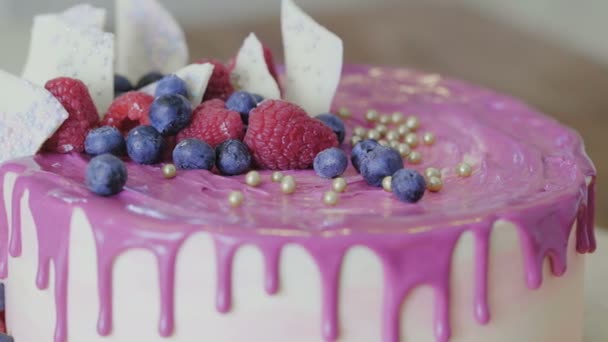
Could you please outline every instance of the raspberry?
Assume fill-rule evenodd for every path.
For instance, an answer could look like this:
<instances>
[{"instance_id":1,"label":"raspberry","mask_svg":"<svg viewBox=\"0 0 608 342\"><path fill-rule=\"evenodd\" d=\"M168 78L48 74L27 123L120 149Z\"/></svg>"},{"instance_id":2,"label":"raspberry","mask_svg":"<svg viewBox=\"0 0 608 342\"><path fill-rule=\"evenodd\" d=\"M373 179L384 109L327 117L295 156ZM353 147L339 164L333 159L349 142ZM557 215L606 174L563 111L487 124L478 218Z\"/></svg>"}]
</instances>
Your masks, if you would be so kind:
<instances>
[{"instance_id":1,"label":"raspberry","mask_svg":"<svg viewBox=\"0 0 608 342\"><path fill-rule=\"evenodd\" d=\"M87 88L84 83L76 79L64 77L60 77L47 82L45 87L50 93L54 95L67 111L69 116L54 134L45 143L41 149L52 152L67 153L72 151L79 152L84 152L84 142L89 130L97 126L99 121L98 112Z\"/></svg>"},{"instance_id":2,"label":"raspberry","mask_svg":"<svg viewBox=\"0 0 608 342\"><path fill-rule=\"evenodd\" d=\"M202 64L206 63L210 63L214 65L214 69L205 93L204 96L203 101L214 99L219 99L226 101L230 95L235 91L231 83L230 78L230 72L226 66L220 61L211 59L201 59L196 63Z\"/></svg>"},{"instance_id":3,"label":"raspberry","mask_svg":"<svg viewBox=\"0 0 608 342\"><path fill-rule=\"evenodd\" d=\"M216 99L211 101L205 102L198 106L193 113L190 125L181 131L177 136L178 142L190 138L196 138L204 141L214 148L227 140L235 139L242 140L244 133L244 126L239 113L226 109L222 101Z\"/></svg>"},{"instance_id":4,"label":"raspberry","mask_svg":"<svg viewBox=\"0 0 608 342\"><path fill-rule=\"evenodd\" d=\"M249 119L249 126L244 141L251 150L256 164L261 168L277 170L300 169L306 169L311 167L317 154L325 149L338 146L338 140L332 130L320 121L309 117L304 110L293 104L278 100L266 100L251 112Z\"/></svg>"},{"instance_id":5,"label":"raspberry","mask_svg":"<svg viewBox=\"0 0 608 342\"><path fill-rule=\"evenodd\" d=\"M101 124L114 127L120 130L123 134L127 134L132 129L140 125L150 125L149 114L149 110L151 105L154 100L154 97L145 93L136 91L132 91L124 94L115 99L108 110Z\"/></svg>"}]
</instances>

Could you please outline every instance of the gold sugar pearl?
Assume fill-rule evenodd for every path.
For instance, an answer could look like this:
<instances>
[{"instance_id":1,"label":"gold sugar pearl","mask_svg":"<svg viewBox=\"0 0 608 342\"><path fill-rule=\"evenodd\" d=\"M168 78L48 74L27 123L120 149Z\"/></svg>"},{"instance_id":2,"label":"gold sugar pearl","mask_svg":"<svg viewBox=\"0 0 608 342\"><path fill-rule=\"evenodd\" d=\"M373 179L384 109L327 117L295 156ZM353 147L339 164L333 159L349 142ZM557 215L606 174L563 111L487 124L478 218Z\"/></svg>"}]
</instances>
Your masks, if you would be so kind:
<instances>
[{"instance_id":1,"label":"gold sugar pearl","mask_svg":"<svg viewBox=\"0 0 608 342\"><path fill-rule=\"evenodd\" d=\"M339 178L335 178L332 182L332 187L333 191L340 193L345 192L347 188L347 183L346 179L342 177L337 177Z\"/></svg>"},{"instance_id":2,"label":"gold sugar pearl","mask_svg":"<svg viewBox=\"0 0 608 342\"><path fill-rule=\"evenodd\" d=\"M375 128L375 130L383 136L388 132L388 127L384 124L378 124Z\"/></svg>"},{"instance_id":3,"label":"gold sugar pearl","mask_svg":"<svg viewBox=\"0 0 608 342\"><path fill-rule=\"evenodd\" d=\"M363 137L365 136L367 132L366 129L360 126L358 126L353 129L353 135L356 136Z\"/></svg>"},{"instance_id":4,"label":"gold sugar pearl","mask_svg":"<svg viewBox=\"0 0 608 342\"><path fill-rule=\"evenodd\" d=\"M389 146L389 142L387 140L383 139L382 139L378 141L379 144L383 146Z\"/></svg>"},{"instance_id":5,"label":"gold sugar pearl","mask_svg":"<svg viewBox=\"0 0 608 342\"><path fill-rule=\"evenodd\" d=\"M397 131L399 135L403 137L407 135L410 131L410 129L406 126L408 125L403 124L399 126L398 125Z\"/></svg>"},{"instance_id":6,"label":"gold sugar pearl","mask_svg":"<svg viewBox=\"0 0 608 342\"><path fill-rule=\"evenodd\" d=\"M433 177L441 178L441 172L439 169L431 167L430 167L425 170L425 177L429 179Z\"/></svg>"},{"instance_id":7,"label":"gold sugar pearl","mask_svg":"<svg viewBox=\"0 0 608 342\"><path fill-rule=\"evenodd\" d=\"M382 183L382 188L387 192L392 192L392 176L387 176L383 178Z\"/></svg>"},{"instance_id":8,"label":"gold sugar pearl","mask_svg":"<svg viewBox=\"0 0 608 342\"><path fill-rule=\"evenodd\" d=\"M408 156L411 152L411 148L408 144L402 143L400 143L397 148L397 150L400 154L403 158L404 157Z\"/></svg>"},{"instance_id":9,"label":"gold sugar pearl","mask_svg":"<svg viewBox=\"0 0 608 342\"><path fill-rule=\"evenodd\" d=\"M422 161L422 154L418 151L412 151L407 157L408 162L412 164L420 164Z\"/></svg>"},{"instance_id":10,"label":"gold sugar pearl","mask_svg":"<svg viewBox=\"0 0 608 342\"><path fill-rule=\"evenodd\" d=\"M422 139L425 144L427 145L431 145L435 143L435 135L431 132L425 132Z\"/></svg>"},{"instance_id":11,"label":"gold sugar pearl","mask_svg":"<svg viewBox=\"0 0 608 342\"><path fill-rule=\"evenodd\" d=\"M351 144L354 146L363 140L363 138L359 136L353 136L351 139Z\"/></svg>"},{"instance_id":12,"label":"gold sugar pearl","mask_svg":"<svg viewBox=\"0 0 608 342\"><path fill-rule=\"evenodd\" d=\"M284 177L283 173L279 171L276 171L272 173L271 178L272 182L277 182L277 183L282 181Z\"/></svg>"},{"instance_id":13,"label":"gold sugar pearl","mask_svg":"<svg viewBox=\"0 0 608 342\"><path fill-rule=\"evenodd\" d=\"M467 177L471 176L472 172L472 168L470 164L464 162L457 165L456 170L457 175L461 177Z\"/></svg>"},{"instance_id":14,"label":"gold sugar pearl","mask_svg":"<svg viewBox=\"0 0 608 342\"><path fill-rule=\"evenodd\" d=\"M388 144L389 144L390 147L396 150L397 150L400 144L401 143L397 140L389 140Z\"/></svg>"},{"instance_id":15,"label":"gold sugar pearl","mask_svg":"<svg viewBox=\"0 0 608 342\"><path fill-rule=\"evenodd\" d=\"M440 191L443 187L443 181L438 177L430 177L427 181L427 189L432 192L436 192Z\"/></svg>"},{"instance_id":16,"label":"gold sugar pearl","mask_svg":"<svg viewBox=\"0 0 608 342\"><path fill-rule=\"evenodd\" d=\"M374 122L378 120L380 115L379 115L378 111L371 109L369 110L368 110L365 116L365 119L370 122Z\"/></svg>"},{"instance_id":17,"label":"gold sugar pearl","mask_svg":"<svg viewBox=\"0 0 608 342\"><path fill-rule=\"evenodd\" d=\"M406 120L405 124L411 132L412 131L416 131L420 126L420 120L415 116L409 116Z\"/></svg>"},{"instance_id":18,"label":"gold sugar pearl","mask_svg":"<svg viewBox=\"0 0 608 342\"><path fill-rule=\"evenodd\" d=\"M177 171L176 166L173 164L165 164L164 166L163 164L162 171L163 177L167 179L171 179L176 177Z\"/></svg>"},{"instance_id":19,"label":"gold sugar pearl","mask_svg":"<svg viewBox=\"0 0 608 342\"><path fill-rule=\"evenodd\" d=\"M281 191L285 194L292 194L295 192L296 188L296 182L294 177L292 176L285 176L281 181Z\"/></svg>"},{"instance_id":20,"label":"gold sugar pearl","mask_svg":"<svg viewBox=\"0 0 608 342\"><path fill-rule=\"evenodd\" d=\"M348 118L352 116L352 112L346 107L340 107L338 111L338 115L343 118Z\"/></svg>"},{"instance_id":21,"label":"gold sugar pearl","mask_svg":"<svg viewBox=\"0 0 608 342\"><path fill-rule=\"evenodd\" d=\"M244 196L242 192L238 191L231 191L228 196L228 200L229 204L233 207L238 207L242 204L244 200Z\"/></svg>"},{"instance_id":22,"label":"gold sugar pearl","mask_svg":"<svg viewBox=\"0 0 608 342\"><path fill-rule=\"evenodd\" d=\"M340 196L338 192L333 191L329 191L325 193L323 197L323 201L326 205L333 206L337 204L339 200Z\"/></svg>"},{"instance_id":23,"label":"gold sugar pearl","mask_svg":"<svg viewBox=\"0 0 608 342\"><path fill-rule=\"evenodd\" d=\"M246 184L250 186L255 187L259 186L261 184L262 180L260 173L257 171L251 171L246 174L245 179Z\"/></svg>"},{"instance_id":24,"label":"gold sugar pearl","mask_svg":"<svg viewBox=\"0 0 608 342\"><path fill-rule=\"evenodd\" d=\"M401 123L404 119L404 117L403 113L399 112L394 112L391 117L391 120L393 124L397 124Z\"/></svg>"},{"instance_id":25,"label":"gold sugar pearl","mask_svg":"<svg viewBox=\"0 0 608 342\"><path fill-rule=\"evenodd\" d=\"M381 137L381 135L377 130L373 129L367 132L367 137L368 139L379 140Z\"/></svg>"},{"instance_id":26,"label":"gold sugar pearl","mask_svg":"<svg viewBox=\"0 0 608 342\"><path fill-rule=\"evenodd\" d=\"M399 137L399 133L395 130L389 130L386 134L385 136L387 140L391 141L396 140L398 140L400 136Z\"/></svg>"},{"instance_id":27,"label":"gold sugar pearl","mask_svg":"<svg viewBox=\"0 0 608 342\"><path fill-rule=\"evenodd\" d=\"M404 140L406 144L413 148L417 147L419 145L419 141L418 137L416 133L407 133Z\"/></svg>"},{"instance_id":28,"label":"gold sugar pearl","mask_svg":"<svg viewBox=\"0 0 608 342\"><path fill-rule=\"evenodd\" d=\"M391 121L391 117L388 115L381 115L378 120L380 124L384 124L385 125L389 124Z\"/></svg>"}]
</instances>

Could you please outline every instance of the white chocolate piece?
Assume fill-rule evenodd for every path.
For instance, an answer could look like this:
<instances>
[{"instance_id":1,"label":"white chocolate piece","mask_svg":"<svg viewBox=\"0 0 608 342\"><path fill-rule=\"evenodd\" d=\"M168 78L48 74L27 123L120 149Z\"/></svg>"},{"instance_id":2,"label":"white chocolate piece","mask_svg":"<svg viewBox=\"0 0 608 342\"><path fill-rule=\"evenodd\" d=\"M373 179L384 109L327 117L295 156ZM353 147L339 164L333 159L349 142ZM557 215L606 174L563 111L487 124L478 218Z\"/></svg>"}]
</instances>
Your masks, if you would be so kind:
<instances>
[{"instance_id":1,"label":"white chocolate piece","mask_svg":"<svg viewBox=\"0 0 608 342\"><path fill-rule=\"evenodd\" d=\"M245 40L236 58L234 69L231 74L231 80L233 84L237 89L260 95L267 99L281 99L281 94L280 89L276 81L269 70L265 60L263 46L254 33L251 33Z\"/></svg>"},{"instance_id":2,"label":"white chocolate piece","mask_svg":"<svg viewBox=\"0 0 608 342\"><path fill-rule=\"evenodd\" d=\"M174 73L177 76L186 82L189 98L193 106L198 106L202 101L210 79L212 75L214 67L211 63L206 63L204 64L191 64ZM157 81L141 89L141 91L154 96L158 83Z\"/></svg>"},{"instance_id":3,"label":"white chocolate piece","mask_svg":"<svg viewBox=\"0 0 608 342\"><path fill-rule=\"evenodd\" d=\"M282 30L285 53L286 76L285 95L286 99L299 105L307 111L310 116L315 116L329 111L341 77L343 58L343 44L340 38L313 20L310 16L305 13L290 0L282 0Z\"/></svg>"}]
</instances>

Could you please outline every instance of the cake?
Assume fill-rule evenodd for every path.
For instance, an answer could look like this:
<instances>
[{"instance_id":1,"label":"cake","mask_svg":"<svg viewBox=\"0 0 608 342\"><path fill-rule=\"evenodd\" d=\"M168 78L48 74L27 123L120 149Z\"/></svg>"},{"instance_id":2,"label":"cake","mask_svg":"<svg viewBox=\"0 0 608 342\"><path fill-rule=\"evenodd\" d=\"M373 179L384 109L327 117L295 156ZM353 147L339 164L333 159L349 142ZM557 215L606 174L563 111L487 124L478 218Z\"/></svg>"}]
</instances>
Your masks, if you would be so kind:
<instances>
[{"instance_id":1,"label":"cake","mask_svg":"<svg viewBox=\"0 0 608 342\"><path fill-rule=\"evenodd\" d=\"M582 342L584 254L596 250L593 230L595 170L577 133L509 96L439 75L404 68L346 65L339 72L339 84L330 108L346 125L346 141L340 147L350 156L353 143L378 133L379 123L395 130L410 116L408 130L426 138L417 143L411 135L408 147L420 153L420 158L406 158L405 167L426 175L427 192L417 203L405 203L380 187L373 186L350 164L342 176L348 187L336 186L333 180L319 177L314 170L281 170L283 176L293 176L295 189L283 189L274 170L258 170L255 183L247 173L229 177L212 170L166 170L167 162L143 166L124 157L128 178L123 190L114 196L100 196L87 187L86 171L91 158L83 153L42 152L4 162L0 167L2 206L0 210L0 274L6 289L6 329L16 342L237 341L270 341L497 342ZM305 109L323 105L318 102L308 105L303 95ZM288 64L284 83L290 85Z\"/></svg>"}]
</instances>

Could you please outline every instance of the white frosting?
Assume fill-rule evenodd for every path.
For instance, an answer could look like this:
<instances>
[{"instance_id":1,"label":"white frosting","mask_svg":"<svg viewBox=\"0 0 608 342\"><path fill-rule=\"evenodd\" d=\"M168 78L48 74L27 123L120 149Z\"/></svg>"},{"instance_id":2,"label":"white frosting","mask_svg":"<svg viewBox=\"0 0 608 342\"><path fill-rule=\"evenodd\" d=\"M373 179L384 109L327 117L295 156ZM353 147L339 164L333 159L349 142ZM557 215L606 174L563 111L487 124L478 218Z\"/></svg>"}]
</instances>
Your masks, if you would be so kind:
<instances>
[{"instance_id":1,"label":"white frosting","mask_svg":"<svg viewBox=\"0 0 608 342\"><path fill-rule=\"evenodd\" d=\"M231 78L232 82L237 89L260 95L267 99L281 99L281 94L280 89L276 81L270 72L265 60L263 46L255 34L251 33L245 40L237 55L235 62L235 66L231 74Z\"/></svg>"},{"instance_id":2,"label":"white frosting","mask_svg":"<svg viewBox=\"0 0 608 342\"><path fill-rule=\"evenodd\" d=\"M135 82L148 72L155 71L167 74L185 67L188 61L188 49L183 31L175 19L162 5L158 0L115 0L116 14L117 49L116 68L117 73L125 76Z\"/></svg>"},{"instance_id":3,"label":"white frosting","mask_svg":"<svg viewBox=\"0 0 608 342\"><path fill-rule=\"evenodd\" d=\"M214 66L210 63L203 64L191 64L174 73L177 76L184 80L186 83L188 91L189 99L192 102L193 106L198 106L202 101L210 79L213 73ZM159 82L155 82L141 89L141 91L154 96L158 83Z\"/></svg>"},{"instance_id":4,"label":"white frosting","mask_svg":"<svg viewBox=\"0 0 608 342\"><path fill-rule=\"evenodd\" d=\"M101 30L105 16L105 11L88 7L78 6L60 14L53 14L39 15L34 18L29 53L23 72L23 77L37 85L44 86L48 80L58 77L69 77L78 79L84 82L87 86L98 111L101 116L112 102L114 94L113 72L114 46L114 35Z\"/></svg>"},{"instance_id":5,"label":"white frosting","mask_svg":"<svg viewBox=\"0 0 608 342\"><path fill-rule=\"evenodd\" d=\"M317 23L309 16L296 6L292 0L282 0L282 28L286 73L285 96L288 101L293 102L301 106L312 116L329 112L334 97L339 83L342 70L343 56L343 44L341 39L333 33Z\"/></svg>"},{"instance_id":6,"label":"white frosting","mask_svg":"<svg viewBox=\"0 0 608 342\"><path fill-rule=\"evenodd\" d=\"M44 88L0 70L0 88L3 92L3 97L0 103L0 162L27 156L34 155L48 138L52 135L68 117L68 113L56 98Z\"/></svg>"},{"instance_id":7,"label":"white frosting","mask_svg":"<svg viewBox=\"0 0 608 342\"><path fill-rule=\"evenodd\" d=\"M114 266L114 330L109 337L99 337L96 330L98 308L96 248L91 228L83 210L76 209L72 218L68 288L69 342L130 342L135 341L158 342L227 341L303 342L322 341L320 330L320 310L321 296L319 271L310 255L300 247L287 246L282 255L280 269L281 290L277 296L267 296L264 291L264 267L260 252L252 246L238 250L234 263L234 308L224 316L215 310L215 255L212 241L206 233L199 233L186 241L177 258L175 291L176 325L175 334L169 338L159 337L157 326L160 309L157 266L156 259L148 252L133 249L118 257ZM547 264L544 270L545 281L540 289L531 292L526 286L519 236L515 227L509 222L499 221L494 226L490 247L489 300L492 319L488 326L480 326L473 317L473 297L474 248L472 236L465 234L457 244L451 274L452 342L582 342L584 256L575 252L573 234L568 255L568 271L562 278L552 276ZM53 342L55 312L53 280L49 289L40 292L35 286L38 252L35 228L27 203L27 192L22 202L23 256L9 261L10 275L6 283L8 326L17 342ZM381 341L383 274L380 261L374 253L362 247L354 247L347 253L342 270L340 296L341 342ZM436 342L432 329L434 300L429 288L419 288L406 298L402 308L402 341ZM4 198L10 209L10 197L14 176L6 178Z\"/></svg>"}]
</instances>

